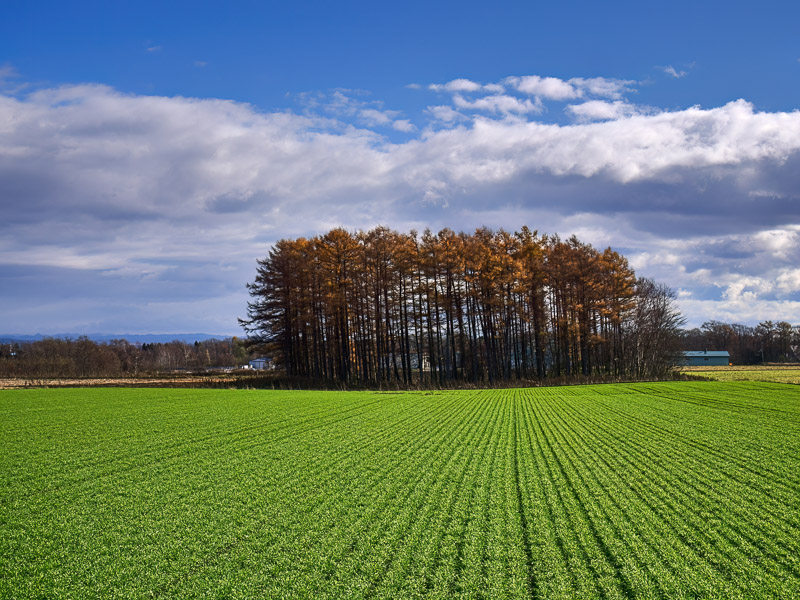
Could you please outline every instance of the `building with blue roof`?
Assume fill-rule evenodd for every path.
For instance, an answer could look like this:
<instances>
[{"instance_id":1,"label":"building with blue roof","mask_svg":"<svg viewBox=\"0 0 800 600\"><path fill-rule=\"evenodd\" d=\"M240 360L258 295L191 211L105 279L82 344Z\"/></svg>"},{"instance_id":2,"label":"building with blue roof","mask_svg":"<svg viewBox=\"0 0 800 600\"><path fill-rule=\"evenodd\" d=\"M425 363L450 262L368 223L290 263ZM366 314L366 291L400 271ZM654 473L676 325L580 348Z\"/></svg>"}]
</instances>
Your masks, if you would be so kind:
<instances>
[{"instance_id":1,"label":"building with blue roof","mask_svg":"<svg viewBox=\"0 0 800 600\"><path fill-rule=\"evenodd\" d=\"M728 351L684 351L684 364L687 366L728 366L730 363L730 356Z\"/></svg>"}]
</instances>

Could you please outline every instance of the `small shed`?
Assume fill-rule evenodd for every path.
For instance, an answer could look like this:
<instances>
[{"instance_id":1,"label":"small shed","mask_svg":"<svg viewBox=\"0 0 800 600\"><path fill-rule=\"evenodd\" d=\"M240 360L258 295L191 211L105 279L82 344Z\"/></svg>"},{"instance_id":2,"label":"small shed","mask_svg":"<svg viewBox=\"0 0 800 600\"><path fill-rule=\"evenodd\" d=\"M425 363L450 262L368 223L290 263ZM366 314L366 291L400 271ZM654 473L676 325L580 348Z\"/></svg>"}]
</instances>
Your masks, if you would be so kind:
<instances>
[{"instance_id":1,"label":"small shed","mask_svg":"<svg viewBox=\"0 0 800 600\"><path fill-rule=\"evenodd\" d=\"M266 370L272 368L272 358L256 358L249 361L249 368L256 370Z\"/></svg>"},{"instance_id":2,"label":"small shed","mask_svg":"<svg viewBox=\"0 0 800 600\"><path fill-rule=\"evenodd\" d=\"M684 352L684 364L687 366L728 366L730 363L730 356L728 351L712 351L704 350L702 351L688 351Z\"/></svg>"}]
</instances>

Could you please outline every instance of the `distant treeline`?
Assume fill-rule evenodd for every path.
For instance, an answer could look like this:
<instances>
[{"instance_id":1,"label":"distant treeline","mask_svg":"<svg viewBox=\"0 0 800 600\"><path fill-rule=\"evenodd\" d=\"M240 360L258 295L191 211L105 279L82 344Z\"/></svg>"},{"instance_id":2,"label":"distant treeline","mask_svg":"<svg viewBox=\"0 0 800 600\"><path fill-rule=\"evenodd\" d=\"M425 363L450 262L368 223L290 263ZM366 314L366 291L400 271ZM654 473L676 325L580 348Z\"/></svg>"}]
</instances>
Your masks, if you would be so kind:
<instances>
[{"instance_id":1,"label":"distant treeline","mask_svg":"<svg viewBox=\"0 0 800 600\"><path fill-rule=\"evenodd\" d=\"M756 364L764 362L800 362L800 326L794 326L784 321L779 322L765 321L754 327L737 324L732 324L716 321L708 321L699 328L684 331L682 335L682 350L728 350L732 364Z\"/></svg>"},{"instance_id":2,"label":"distant treeline","mask_svg":"<svg viewBox=\"0 0 800 600\"><path fill-rule=\"evenodd\" d=\"M83 336L76 339L46 338L38 341L7 344L0 345L0 377L36 378L59 377L108 377L137 376L181 370L202 370L215 367L234 367L248 363L249 357L244 340L236 338L221 340L212 339L190 344L180 341L135 345L123 340L113 340L107 343L97 343Z\"/></svg>"},{"instance_id":3,"label":"distant treeline","mask_svg":"<svg viewBox=\"0 0 800 600\"><path fill-rule=\"evenodd\" d=\"M436 234L426 230L421 236L380 227L366 232L351 233L339 227L320 237L280 240L258 265L256 280L248 286L252 297L243 327L292 376L354 384L443 385L455 381L490 383L512 380L599 376L649 379L666 374L678 360L681 317L673 305L674 295L667 287L646 279L638 279L625 258L609 248L601 252L571 236L567 241L523 228L515 233L481 228L470 234L445 229Z\"/></svg>"}]
</instances>

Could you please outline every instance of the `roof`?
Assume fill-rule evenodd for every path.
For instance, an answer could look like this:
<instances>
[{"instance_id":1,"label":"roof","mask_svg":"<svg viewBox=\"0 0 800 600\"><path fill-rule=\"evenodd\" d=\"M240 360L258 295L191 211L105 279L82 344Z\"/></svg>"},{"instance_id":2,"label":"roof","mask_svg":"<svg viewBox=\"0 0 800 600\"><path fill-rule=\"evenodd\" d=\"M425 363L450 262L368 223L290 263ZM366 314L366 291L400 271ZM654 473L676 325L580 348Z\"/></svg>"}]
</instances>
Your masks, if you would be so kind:
<instances>
[{"instance_id":1,"label":"roof","mask_svg":"<svg viewBox=\"0 0 800 600\"><path fill-rule=\"evenodd\" d=\"M682 354L687 357L729 357L729 351L686 351Z\"/></svg>"}]
</instances>

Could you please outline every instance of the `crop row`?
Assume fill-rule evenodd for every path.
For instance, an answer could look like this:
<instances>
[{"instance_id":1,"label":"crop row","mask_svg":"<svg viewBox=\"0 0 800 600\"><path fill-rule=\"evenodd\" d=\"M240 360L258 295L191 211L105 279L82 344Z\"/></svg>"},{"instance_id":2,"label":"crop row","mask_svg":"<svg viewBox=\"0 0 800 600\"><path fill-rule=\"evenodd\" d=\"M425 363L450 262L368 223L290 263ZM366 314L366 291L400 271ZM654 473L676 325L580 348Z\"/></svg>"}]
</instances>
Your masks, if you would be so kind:
<instances>
[{"instance_id":1,"label":"crop row","mask_svg":"<svg viewBox=\"0 0 800 600\"><path fill-rule=\"evenodd\" d=\"M396 394L169 390L29 390L0 393L0 417L5 425L0 438L0 597L329 597L551 598L796 597L800 590L800 389L776 384L683 382L534 389Z\"/></svg>"}]
</instances>

